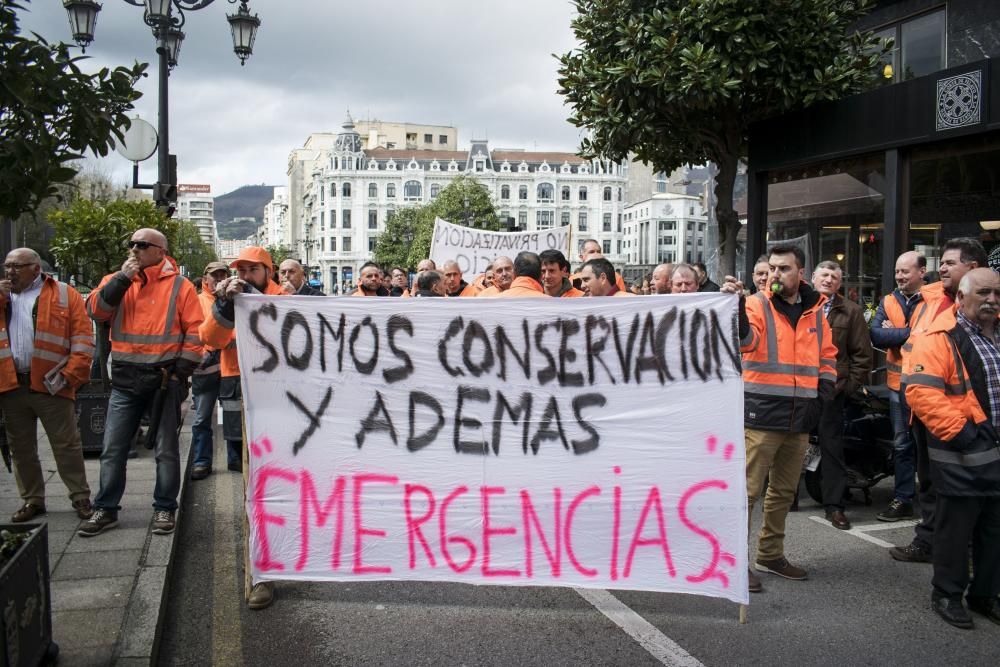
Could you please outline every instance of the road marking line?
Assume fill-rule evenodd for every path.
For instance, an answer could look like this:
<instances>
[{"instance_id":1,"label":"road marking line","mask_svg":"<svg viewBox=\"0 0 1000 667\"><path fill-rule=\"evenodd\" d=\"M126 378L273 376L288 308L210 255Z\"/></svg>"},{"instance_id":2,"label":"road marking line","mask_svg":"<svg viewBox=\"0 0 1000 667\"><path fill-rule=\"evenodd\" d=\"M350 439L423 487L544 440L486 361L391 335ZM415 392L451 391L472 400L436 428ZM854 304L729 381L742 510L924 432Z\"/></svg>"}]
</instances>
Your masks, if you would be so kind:
<instances>
[{"instance_id":1,"label":"road marking line","mask_svg":"<svg viewBox=\"0 0 1000 667\"><path fill-rule=\"evenodd\" d=\"M640 615L619 600L607 590L575 588L577 593L634 639L648 652L661 663L673 667L705 667L702 663L661 632Z\"/></svg>"},{"instance_id":2,"label":"road marking line","mask_svg":"<svg viewBox=\"0 0 1000 667\"><path fill-rule=\"evenodd\" d=\"M241 583L238 579L236 532L234 526L234 497L236 481L243 479L236 475L226 472L209 476L215 483L215 508L213 520L214 536L212 547L213 558L212 665L239 666L244 664L242 649L242 630L240 624L240 603L243 598ZM227 455L225 441L217 437L216 442L221 442L221 448L217 447L213 458L224 461Z\"/></svg>"},{"instance_id":3,"label":"road marking line","mask_svg":"<svg viewBox=\"0 0 1000 667\"><path fill-rule=\"evenodd\" d=\"M870 524L854 525L854 529L867 532L896 529L916 526L919 523L919 519L913 519L911 520L893 522L882 522L875 524Z\"/></svg>"},{"instance_id":4,"label":"road marking line","mask_svg":"<svg viewBox=\"0 0 1000 667\"><path fill-rule=\"evenodd\" d=\"M858 528L854 528L845 531L836 528L828 521L824 518L814 515L808 517L815 522L826 526L843 534L847 534L855 536L862 540L884 548L891 548L895 545L867 534L865 531Z\"/></svg>"}]
</instances>

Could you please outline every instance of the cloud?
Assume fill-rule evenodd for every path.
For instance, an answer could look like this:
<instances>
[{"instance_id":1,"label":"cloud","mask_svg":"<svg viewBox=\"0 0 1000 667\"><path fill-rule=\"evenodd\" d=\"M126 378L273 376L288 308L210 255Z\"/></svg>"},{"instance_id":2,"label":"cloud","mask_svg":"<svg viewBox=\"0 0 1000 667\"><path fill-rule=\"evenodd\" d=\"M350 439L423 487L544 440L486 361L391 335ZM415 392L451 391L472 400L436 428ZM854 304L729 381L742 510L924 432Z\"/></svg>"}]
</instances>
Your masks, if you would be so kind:
<instances>
[{"instance_id":1,"label":"cloud","mask_svg":"<svg viewBox=\"0 0 1000 667\"><path fill-rule=\"evenodd\" d=\"M338 131L348 108L354 117L458 126L460 148L472 138L488 137L492 146L547 150L575 150L581 133L566 121L569 112L557 92L555 53L565 52L575 45L570 26L574 10L569 0L411 0L369 0L364 3L344 3L325 0L251 0L250 7L262 20L252 58L242 68L233 52L226 16L234 6L220 0L202 10L187 13L179 65L170 76L170 148L177 156L180 182L209 183L217 195L249 183L284 184L288 152L301 146L311 132ZM150 60L150 75L139 84L144 96L137 105L137 113L156 126L157 76L153 39L138 8L115 1L104 3L85 69ZM22 28L38 32L51 41L70 40L65 12L59 3L35 0L22 18ZM119 180L131 180L131 164L118 155L96 161ZM150 182L156 179L155 158L142 164L142 181Z\"/></svg>"}]
</instances>

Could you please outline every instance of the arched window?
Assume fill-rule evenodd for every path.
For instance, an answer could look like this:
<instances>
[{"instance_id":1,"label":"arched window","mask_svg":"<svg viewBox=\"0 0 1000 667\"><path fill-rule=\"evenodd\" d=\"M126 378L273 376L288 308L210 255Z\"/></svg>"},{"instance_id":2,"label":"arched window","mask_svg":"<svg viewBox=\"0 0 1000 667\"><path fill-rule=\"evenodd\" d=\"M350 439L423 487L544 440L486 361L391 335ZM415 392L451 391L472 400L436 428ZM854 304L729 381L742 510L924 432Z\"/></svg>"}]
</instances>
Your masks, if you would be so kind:
<instances>
[{"instance_id":1,"label":"arched window","mask_svg":"<svg viewBox=\"0 0 1000 667\"><path fill-rule=\"evenodd\" d=\"M411 199L421 198L422 194L422 190L420 182L416 181L407 181L404 186L404 198Z\"/></svg>"},{"instance_id":2,"label":"arched window","mask_svg":"<svg viewBox=\"0 0 1000 667\"><path fill-rule=\"evenodd\" d=\"M334 183L330 183L329 191L329 195L331 198L335 198L337 193L337 185L334 181Z\"/></svg>"},{"instance_id":3,"label":"arched window","mask_svg":"<svg viewBox=\"0 0 1000 667\"><path fill-rule=\"evenodd\" d=\"M368 198L378 198L378 187L376 183L373 182L368 185Z\"/></svg>"},{"instance_id":4,"label":"arched window","mask_svg":"<svg viewBox=\"0 0 1000 667\"><path fill-rule=\"evenodd\" d=\"M541 183L537 186L536 195L537 200L542 201L550 201L554 200L554 188L552 184L548 183Z\"/></svg>"},{"instance_id":5,"label":"arched window","mask_svg":"<svg viewBox=\"0 0 1000 667\"><path fill-rule=\"evenodd\" d=\"M579 200L582 201L586 201L587 199L587 187L582 185L579 189Z\"/></svg>"},{"instance_id":6,"label":"arched window","mask_svg":"<svg viewBox=\"0 0 1000 667\"><path fill-rule=\"evenodd\" d=\"M342 196L346 198L347 197L351 197L351 184L348 182L344 182L342 186Z\"/></svg>"},{"instance_id":7,"label":"arched window","mask_svg":"<svg viewBox=\"0 0 1000 667\"><path fill-rule=\"evenodd\" d=\"M612 187L605 187L603 191L603 201L612 201Z\"/></svg>"},{"instance_id":8,"label":"arched window","mask_svg":"<svg viewBox=\"0 0 1000 667\"><path fill-rule=\"evenodd\" d=\"M501 192L500 196L502 200L510 200L510 189L509 185L503 185L501 188Z\"/></svg>"},{"instance_id":9,"label":"arched window","mask_svg":"<svg viewBox=\"0 0 1000 667\"><path fill-rule=\"evenodd\" d=\"M435 183L431 185L430 190L430 195L431 199L436 199L440 193L440 185Z\"/></svg>"},{"instance_id":10,"label":"arched window","mask_svg":"<svg viewBox=\"0 0 1000 667\"><path fill-rule=\"evenodd\" d=\"M386 197L392 199L396 197L396 187L394 183L389 183L386 187Z\"/></svg>"},{"instance_id":11,"label":"arched window","mask_svg":"<svg viewBox=\"0 0 1000 667\"><path fill-rule=\"evenodd\" d=\"M561 191L561 201L569 201L571 197L570 190L570 186L562 186Z\"/></svg>"},{"instance_id":12,"label":"arched window","mask_svg":"<svg viewBox=\"0 0 1000 667\"><path fill-rule=\"evenodd\" d=\"M519 200L527 200L528 190L527 185L520 185L519 188Z\"/></svg>"}]
</instances>

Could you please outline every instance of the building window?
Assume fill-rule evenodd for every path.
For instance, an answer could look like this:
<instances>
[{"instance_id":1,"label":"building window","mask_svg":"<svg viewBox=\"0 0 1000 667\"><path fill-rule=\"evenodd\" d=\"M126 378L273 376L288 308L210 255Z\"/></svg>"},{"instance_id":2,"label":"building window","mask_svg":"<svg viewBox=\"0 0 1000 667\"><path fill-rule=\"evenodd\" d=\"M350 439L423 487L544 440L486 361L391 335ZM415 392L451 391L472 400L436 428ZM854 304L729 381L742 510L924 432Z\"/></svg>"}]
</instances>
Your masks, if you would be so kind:
<instances>
[{"instance_id":1,"label":"building window","mask_svg":"<svg viewBox=\"0 0 1000 667\"><path fill-rule=\"evenodd\" d=\"M617 232L622 232L622 215L623 214L619 213L617 219Z\"/></svg>"},{"instance_id":2,"label":"building window","mask_svg":"<svg viewBox=\"0 0 1000 667\"><path fill-rule=\"evenodd\" d=\"M320 229L323 230L325 229L325 215L324 211L320 211Z\"/></svg>"},{"instance_id":3,"label":"building window","mask_svg":"<svg viewBox=\"0 0 1000 667\"><path fill-rule=\"evenodd\" d=\"M325 240L326 241L325 237L321 237L320 241L321 245L321 252L325 252L326 250L325 246L326 246Z\"/></svg>"},{"instance_id":4,"label":"building window","mask_svg":"<svg viewBox=\"0 0 1000 667\"><path fill-rule=\"evenodd\" d=\"M422 195L422 189L421 184L417 181L407 181L404 186L404 199L409 200L413 200L420 199Z\"/></svg>"},{"instance_id":5,"label":"building window","mask_svg":"<svg viewBox=\"0 0 1000 667\"><path fill-rule=\"evenodd\" d=\"M485 162L478 159L475 163L475 171L478 172L484 172L485 168Z\"/></svg>"},{"instance_id":6,"label":"building window","mask_svg":"<svg viewBox=\"0 0 1000 667\"><path fill-rule=\"evenodd\" d=\"M580 186L578 196L579 201L587 201L587 190L586 186Z\"/></svg>"},{"instance_id":7,"label":"building window","mask_svg":"<svg viewBox=\"0 0 1000 667\"><path fill-rule=\"evenodd\" d=\"M374 253L377 242L377 237L372 236L368 238L368 249L369 253Z\"/></svg>"},{"instance_id":8,"label":"building window","mask_svg":"<svg viewBox=\"0 0 1000 667\"><path fill-rule=\"evenodd\" d=\"M561 191L561 201L570 201L570 186L562 186Z\"/></svg>"},{"instance_id":9,"label":"building window","mask_svg":"<svg viewBox=\"0 0 1000 667\"><path fill-rule=\"evenodd\" d=\"M424 134L424 143L429 143L427 144L433 143L433 135L431 134Z\"/></svg>"},{"instance_id":10,"label":"building window","mask_svg":"<svg viewBox=\"0 0 1000 667\"><path fill-rule=\"evenodd\" d=\"M502 185L501 188L501 192L500 194L501 200L510 200L510 189L509 185Z\"/></svg>"},{"instance_id":11,"label":"building window","mask_svg":"<svg viewBox=\"0 0 1000 667\"><path fill-rule=\"evenodd\" d=\"M329 240L329 248L330 252L336 252L337 250L337 242L336 237L330 237Z\"/></svg>"},{"instance_id":12,"label":"building window","mask_svg":"<svg viewBox=\"0 0 1000 667\"><path fill-rule=\"evenodd\" d=\"M351 197L351 184L348 182L344 182L342 188L342 196L346 198Z\"/></svg>"},{"instance_id":13,"label":"building window","mask_svg":"<svg viewBox=\"0 0 1000 667\"><path fill-rule=\"evenodd\" d=\"M549 229L553 227L554 221L554 212L550 210L539 210L536 215L537 227L539 229Z\"/></svg>"},{"instance_id":14,"label":"building window","mask_svg":"<svg viewBox=\"0 0 1000 667\"><path fill-rule=\"evenodd\" d=\"M518 225L520 230L524 232L527 228L527 211L520 211L518 215Z\"/></svg>"},{"instance_id":15,"label":"building window","mask_svg":"<svg viewBox=\"0 0 1000 667\"><path fill-rule=\"evenodd\" d=\"M368 198L378 198L378 185L373 182L368 185Z\"/></svg>"},{"instance_id":16,"label":"building window","mask_svg":"<svg viewBox=\"0 0 1000 667\"><path fill-rule=\"evenodd\" d=\"M378 215L377 210L371 209L368 213L368 229L378 229Z\"/></svg>"},{"instance_id":17,"label":"building window","mask_svg":"<svg viewBox=\"0 0 1000 667\"><path fill-rule=\"evenodd\" d=\"M344 229L351 229L351 212L348 208L342 211L342 225Z\"/></svg>"},{"instance_id":18,"label":"building window","mask_svg":"<svg viewBox=\"0 0 1000 667\"><path fill-rule=\"evenodd\" d=\"M432 184L430 187L430 197L432 200L437 198L439 196L441 188L439 184Z\"/></svg>"},{"instance_id":19,"label":"building window","mask_svg":"<svg viewBox=\"0 0 1000 667\"><path fill-rule=\"evenodd\" d=\"M659 221L659 231L672 231L675 229L676 225L675 221Z\"/></svg>"},{"instance_id":20,"label":"building window","mask_svg":"<svg viewBox=\"0 0 1000 667\"><path fill-rule=\"evenodd\" d=\"M519 194L519 200L526 201L528 198L528 189L526 185L521 185L518 190Z\"/></svg>"},{"instance_id":21,"label":"building window","mask_svg":"<svg viewBox=\"0 0 1000 667\"><path fill-rule=\"evenodd\" d=\"M542 183L537 186L536 193L537 201L550 202L554 200L554 186L549 183Z\"/></svg>"},{"instance_id":22,"label":"building window","mask_svg":"<svg viewBox=\"0 0 1000 667\"><path fill-rule=\"evenodd\" d=\"M335 228L336 224L336 218L337 218L335 210L331 210L330 213L330 225L331 229Z\"/></svg>"},{"instance_id":23,"label":"building window","mask_svg":"<svg viewBox=\"0 0 1000 667\"><path fill-rule=\"evenodd\" d=\"M892 50L884 56L883 62L879 64L878 81L882 84L903 81L933 73L946 67L946 53L945 48L947 29L946 9L940 9L885 27L874 34L882 40L892 39L894 43ZM891 68L886 77L886 65Z\"/></svg>"},{"instance_id":24,"label":"building window","mask_svg":"<svg viewBox=\"0 0 1000 667\"><path fill-rule=\"evenodd\" d=\"M329 195L331 199L336 197L337 191L337 184L334 182L330 183L329 190ZM321 202L322 200L322 189L321 191Z\"/></svg>"},{"instance_id":25,"label":"building window","mask_svg":"<svg viewBox=\"0 0 1000 667\"><path fill-rule=\"evenodd\" d=\"M396 196L396 187L394 183L389 183L386 187L386 197L393 200Z\"/></svg>"},{"instance_id":26,"label":"building window","mask_svg":"<svg viewBox=\"0 0 1000 667\"><path fill-rule=\"evenodd\" d=\"M694 230L694 223L692 222L688 222L687 225L687 231L689 232L693 232Z\"/></svg>"},{"instance_id":27,"label":"building window","mask_svg":"<svg viewBox=\"0 0 1000 667\"><path fill-rule=\"evenodd\" d=\"M617 190L617 200L622 202L623 198L623 191L621 187L620 186Z\"/></svg>"},{"instance_id":28,"label":"building window","mask_svg":"<svg viewBox=\"0 0 1000 667\"><path fill-rule=\"evenodd\" d=\"M620 255L622 252L622 241L618 239L617 244L617 253Z\"/></svg>"},{"instance_id":29,"label":"building window","mask_svg":"<svg viewBox=\"0 0 1000 667\"><path fill-rule=\"evenodd\" d=\"M571 218L570 213L571 212L565 211L561 213L561 226L569 226Z\"/></svg>"},{"instance_id":30,"label":"building window","mask_svg":"<svg viewBox=\"0 0 1000 667\"><path fill-rule=\"evenodd\" d=\"M588 232L588 220L586 212L579 212L578 227L579 231L584 232Z\"/></svg>"},{"instance_id":31,"label":"building window","mask_svg":"<svg viewBox=\"0 0 1000 667\"><path fill-rule=\"evenodd\" d=\"M612 201L612 187L605 187L603 190L603 201Z\"/></svg>"},{"instance_id":32,"label":"building window","mask_svg":"<svg viewBox=\"0 0 1000 667\"><path fill-rule=\"evenodd\" d=\"M351 237L347 236L342 237L342 248L343 252L351 252Z\"/></svg>"},{"instance_id":33,"label":"building window","mask_svg":"<svg viewBox=\"0 0 1000 667\"><path fill-rule=\"evenodd\" d=\"M611 221L612 213L605 213L603 216L603 226L602 228L604 232L612 232L612 219Z\"/></svg>"},{"instance_id":34,"label":"building window","mask_svg":"<svg viewBox=\"0 0 1000 667\"><path fill-rule=\"evenodd\" d=\"M611 244L610 240L604 240L602 243L602 252L606 255L611 253Z\"/></svg>"},{"instance_id":35,"label":"building window","mask_svg":"<svg viewBox=\"0 0 1000 667\"><path fill-rule=\"evenodd\" d=\"M447 135L439 135L439 144L442 145L447 145L448 141L448 139Z\"/></svg>"}]
</instances>

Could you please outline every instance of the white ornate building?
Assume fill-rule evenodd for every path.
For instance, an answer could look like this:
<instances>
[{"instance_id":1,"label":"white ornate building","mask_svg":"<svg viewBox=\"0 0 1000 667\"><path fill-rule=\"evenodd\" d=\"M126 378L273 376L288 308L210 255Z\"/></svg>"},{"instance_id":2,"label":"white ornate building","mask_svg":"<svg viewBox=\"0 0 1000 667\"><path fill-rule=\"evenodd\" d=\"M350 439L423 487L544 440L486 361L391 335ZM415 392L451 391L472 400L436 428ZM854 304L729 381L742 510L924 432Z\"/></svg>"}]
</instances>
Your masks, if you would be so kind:
<instances>
[{"instance_id":1,"label":"white ornate building","mask_svg":"<svg viewBox=\"0 0 1000 667\"><path fill-rule=\"evenodd\" d=\"M623 221L625 176L620 165L601 161L588 161L572 153L491 150L487 141L473 140L469 151L363 148L361 137L349 115L340 134L312 134L304 147L290 154L286 233L281 238L311 270L329 292L353 283L362 264L370 259L378 237L390 215L401 208L430 203L457 175L472 175L488 189L502 218L511 218L520 229L532 230L571 225L574 248L587 237L600 241L607 257L616 264L626 261Z\"/></svg>"},{"instance_id":2,"label":"white ornate building","mask_svg":"<svg viewBox=\"0 0 1000 667\"><path fill-rule=\"evenodd\" d=\"M701 197L669 192L654 195L647 199L632 204L624 210L625 242L625 253L622 259L626 264L650 267L660 263L689 262L704 262L710 253L706 247L708 218Z\"/></svg>"}]
</instances>

